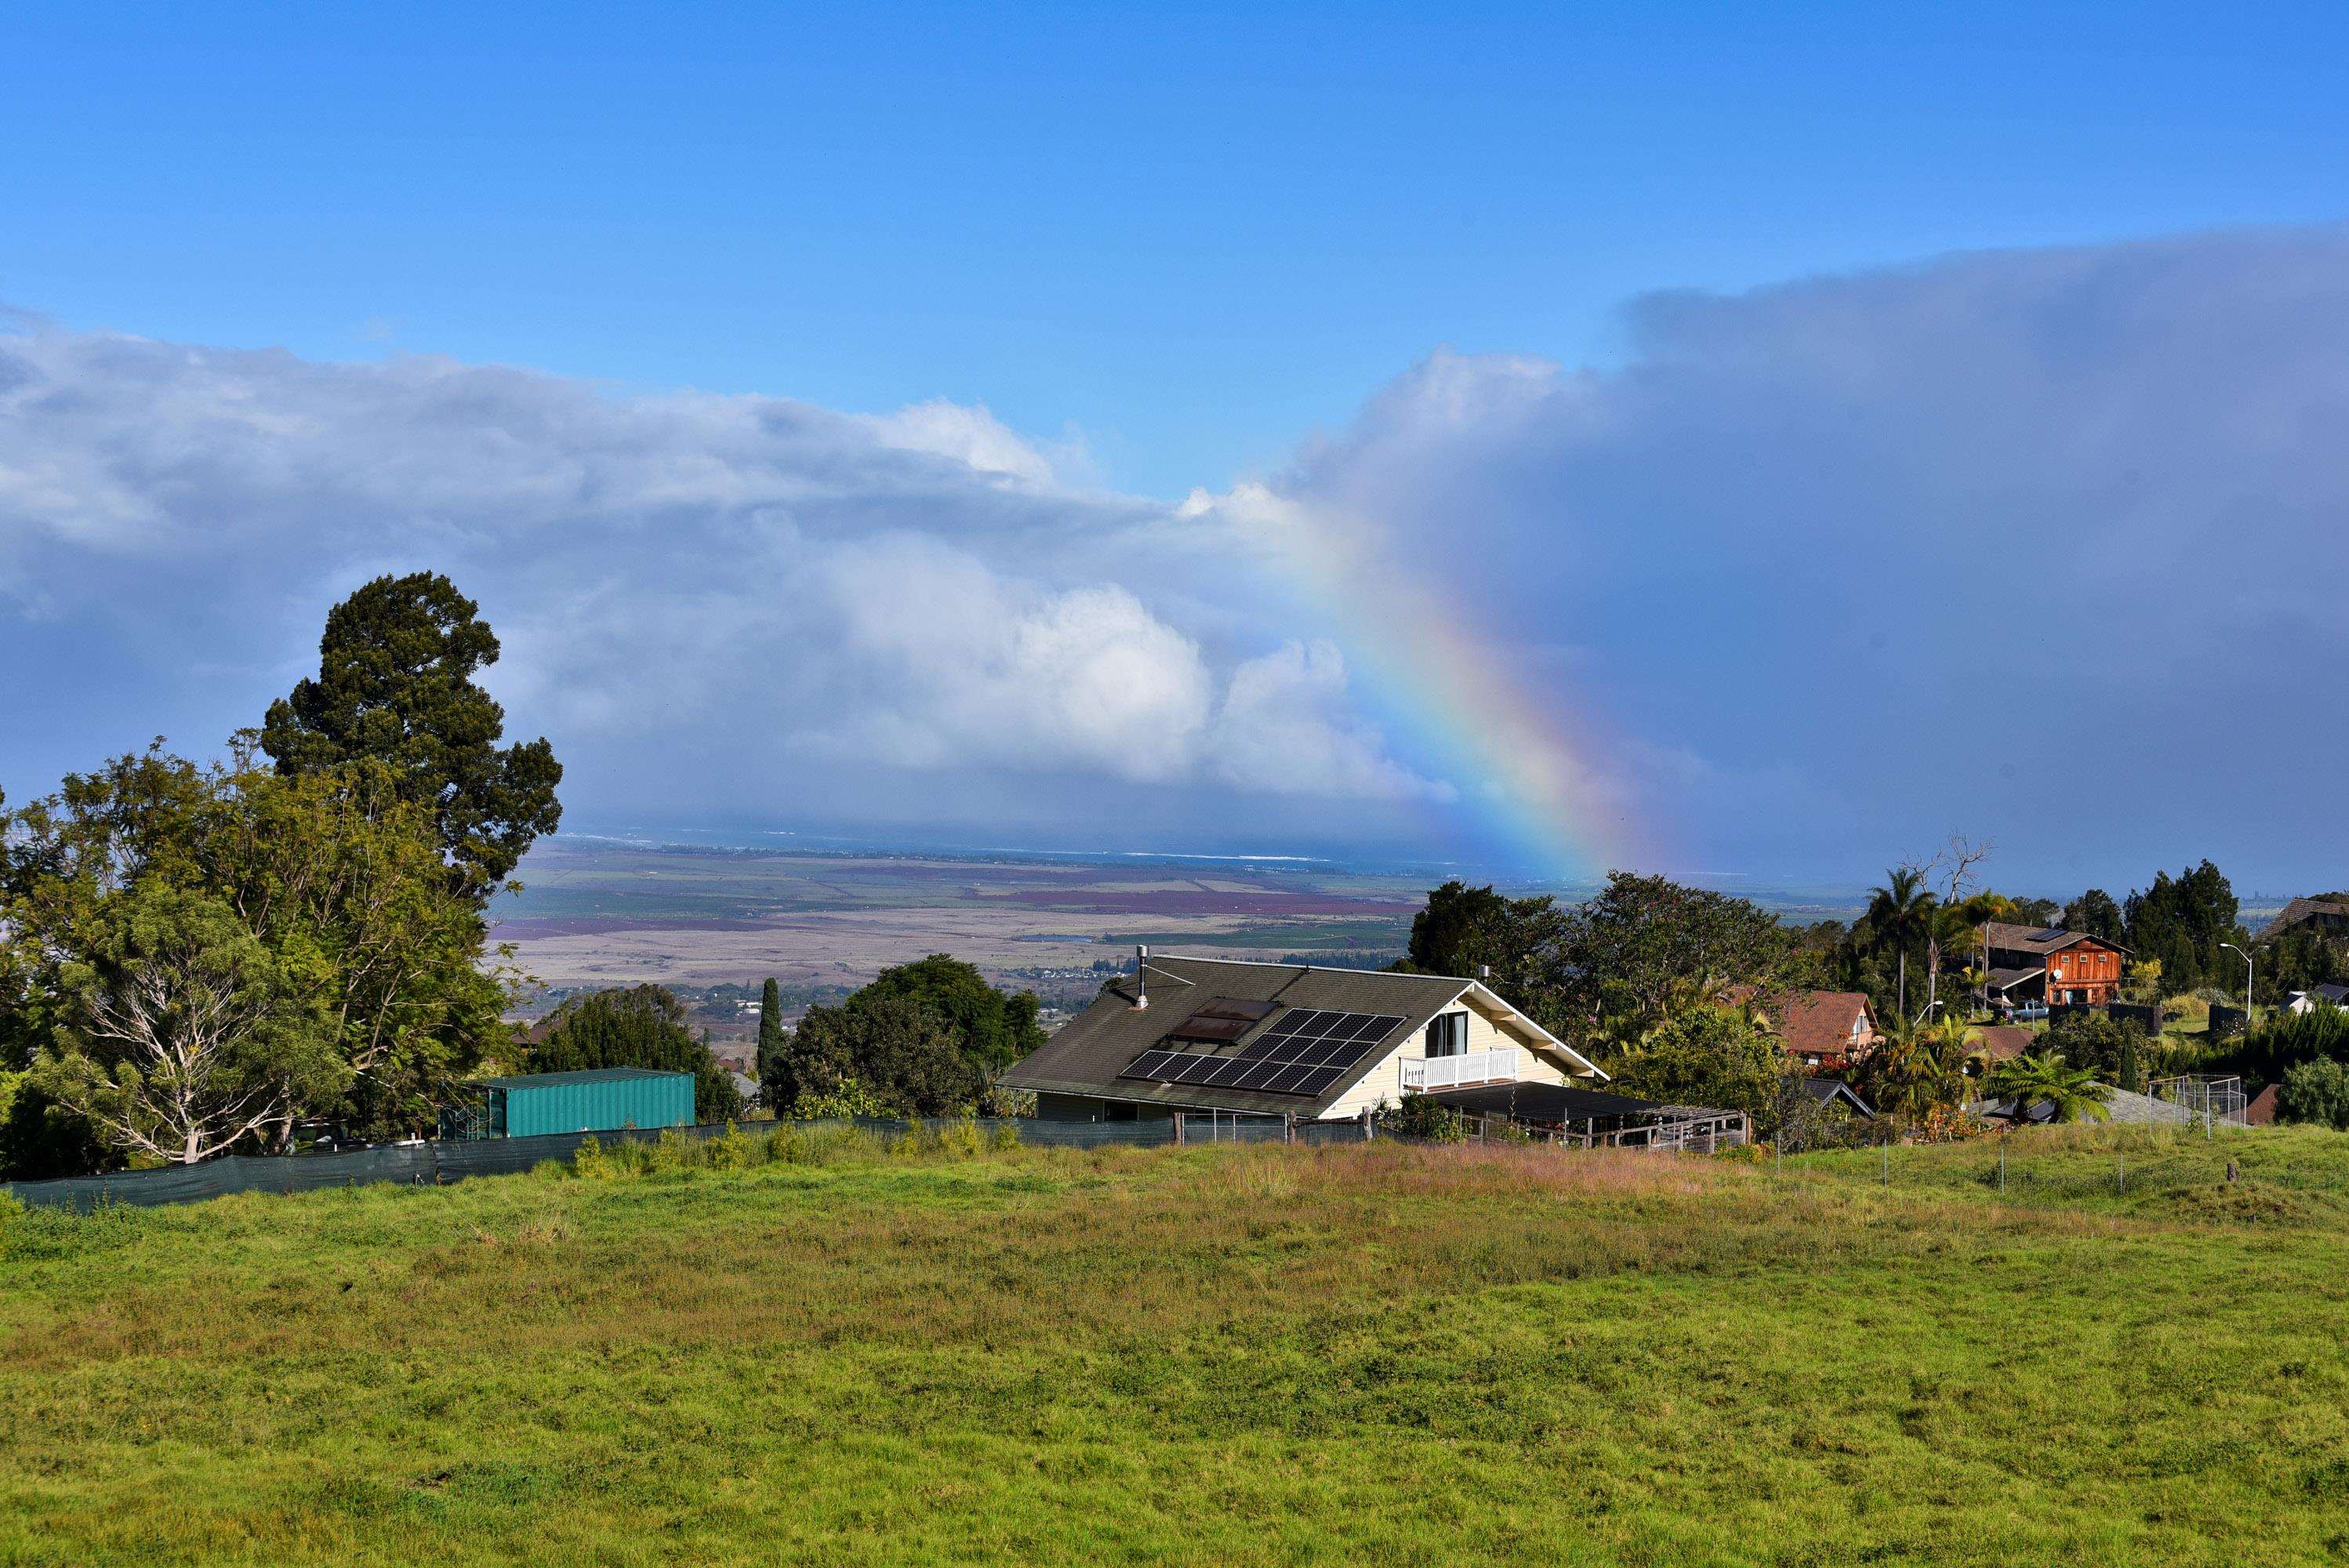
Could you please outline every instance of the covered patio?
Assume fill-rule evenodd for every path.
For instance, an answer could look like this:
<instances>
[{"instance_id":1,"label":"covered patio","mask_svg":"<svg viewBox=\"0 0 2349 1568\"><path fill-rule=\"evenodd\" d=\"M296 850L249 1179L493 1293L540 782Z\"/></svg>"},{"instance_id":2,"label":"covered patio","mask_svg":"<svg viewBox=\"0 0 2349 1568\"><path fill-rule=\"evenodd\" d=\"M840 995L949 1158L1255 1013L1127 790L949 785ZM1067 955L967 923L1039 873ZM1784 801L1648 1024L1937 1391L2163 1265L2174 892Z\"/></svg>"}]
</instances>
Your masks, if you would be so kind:
<instances>
[{"instance_id":1,"label":"covered patio","mask_svg":"<svg viewBox=\"0 0 2349 1568\"><path fill-rule=\"evenodd\" d=\"M1585 1147L1617 1147L1712 1152L1714 1149L1741 1146L1750 1140L1750 1124L1745 1113L1699 1107L1676 1106L1557 1084L1521 1082L1433 1091L1427 1097L1463 1114L1474 1125L1491 1134L1512 1125L1539 1139Z\"/></svg>"}]
</instances>

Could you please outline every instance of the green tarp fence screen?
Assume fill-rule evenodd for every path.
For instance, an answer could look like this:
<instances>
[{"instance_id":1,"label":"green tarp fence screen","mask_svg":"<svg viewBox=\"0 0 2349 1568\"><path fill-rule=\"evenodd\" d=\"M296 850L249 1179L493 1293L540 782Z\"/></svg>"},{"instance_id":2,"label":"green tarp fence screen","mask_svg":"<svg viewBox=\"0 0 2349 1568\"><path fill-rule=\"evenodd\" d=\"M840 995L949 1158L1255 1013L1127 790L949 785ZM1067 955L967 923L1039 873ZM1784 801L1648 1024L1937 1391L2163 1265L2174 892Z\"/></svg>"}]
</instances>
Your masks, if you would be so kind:
<instances>
[{"instance_id":1,"label":"green tarp fence screen","mask_svg":"<svg viewBox=\"0 0 2349 1568\"><path fill-rule=\"evenodd\" d=\"M153 1206L196 1202L243 1191L293 1192L387 1182L421 1186L440 1185L471 1177L526 1171L544 1161L566 1161L589 1139L653 1140L665 1130L702 1140L725 1134L728 1123L667 1130L626 1130L513 1139L432 1141L329 1153L275 1157L227 1157L203 1164L11 1184L5 1189L27 1204L87 1211L103 1204ZM1088 1147L1112 1144L1151 1146L1173 1143L1175 1134L1173 1121L1065 1122L1022 1119L917 1121L861 1119L852 1123L797 1123L801 1127L853 1125L882 1135L974 1125L982 1134L1008 1125L1024 1145ZM1278 1119L1224 1120L1213 1129L1206 1117L1189 1118L1185 1141L1280 1141L1285 1131ZM1295 1136L1302 1142L1361 1141L1366 1134L1357 1124L1298 1126ZM742 1123L744 1131L757 1137L778 1123Z\"/></svg>"}]
</instances>

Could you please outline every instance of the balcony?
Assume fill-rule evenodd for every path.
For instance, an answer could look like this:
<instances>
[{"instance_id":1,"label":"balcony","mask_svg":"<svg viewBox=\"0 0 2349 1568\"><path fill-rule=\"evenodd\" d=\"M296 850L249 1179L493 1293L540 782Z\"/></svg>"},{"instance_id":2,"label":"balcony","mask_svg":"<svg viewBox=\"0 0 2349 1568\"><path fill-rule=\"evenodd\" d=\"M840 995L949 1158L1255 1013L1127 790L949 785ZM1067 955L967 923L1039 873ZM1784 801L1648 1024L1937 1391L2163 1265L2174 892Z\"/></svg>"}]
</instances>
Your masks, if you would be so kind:
<instances>
[{"instance_id":1,"label":"balcony","mask_svg":"<svg viewBox=\"0 0 2349 1568\"><path fill-rule=\"evenodd\" d=\"M1405 1092L1426 1092L1477 1085L1515 1081L1520 1077L1522 1053L1517 1047L1508 1047L1432 1058L1405 1058L1401 1062L1402 1088Z\"/></svg>"}]
</instances>

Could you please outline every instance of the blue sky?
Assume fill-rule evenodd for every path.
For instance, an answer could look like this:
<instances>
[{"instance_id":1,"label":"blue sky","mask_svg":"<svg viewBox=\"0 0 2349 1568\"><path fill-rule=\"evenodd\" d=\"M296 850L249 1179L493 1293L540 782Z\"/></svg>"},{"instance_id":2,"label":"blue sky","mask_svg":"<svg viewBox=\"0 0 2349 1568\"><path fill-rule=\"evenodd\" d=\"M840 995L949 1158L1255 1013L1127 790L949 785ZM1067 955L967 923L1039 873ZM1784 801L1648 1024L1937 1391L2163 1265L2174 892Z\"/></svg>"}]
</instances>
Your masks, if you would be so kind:
<instances>
[{"instance_id":1,"label":"blue sky","mask_svg":"<svg viewBox=\"0 0 2349 1568\"><path fill-rule=\"evenodd\" d=\"M1049 836L1142 827L1184 843L1319 835L1521 862L1560 856L1491 823L1488 769L1420 692L1383 679L1360 562L1434 563L1437 601L1497 607L1483 664L1539 729L1568 731L1592 776L1559 785L1581 853L1780 880L1857 881L1956 829L2000 838L2016 882L2124 882L2207 851L2258 883L2343 882L2349 849L2311 777L2345 759L2329 739L2224 758L2206 718L2282 737L2307 724L2308 689L2338 689L2339 634L2270 585L2340 564L2339 379L2326 371L2349 206L2340 8L1897 7L1205 10L218 7L12 7L0 49L0 304L24 313L0 400L0 656L16 671L0 776L12 799L159 729L202 749L295 676L326 604L371 571L445 565L510 634L501 696L572 756L574 810L606 816L850 817ZM2013 681L2064 646L2112 671L2099 708L2114 805L2085 838L2033 807L2069 769L1994 715L1927 723L1985 669ZM1966 531L2009 561L2074 525L2158 573L1985 594ZM2195 630L2149 640L2138 605L2191 592L2219 602ZM669 684L666 728L626 708L645 671ZM1732 458L1771 478L1701 489Z\"/></svg>"},{"instance_id":2,"label":"blue sky","mask_svg":"<svg viewBox=\"0 0 2349 1568\"><path fill-rule=\"evenodd\" d=\"M405 347L644 386L783 392L836 407L881 409L935 397L985 405L1023 431L1081 428L1111 482L1167 496L1282 459L1303 431L1344 421L1366 392L1437 345L1584 360L1614 353L1613 307L1657 287L1730 288L1961 249L2104 240L2231 224L2333 220L2349 199L2340 106L2349 17L2340 7L1968 6L1247 8L626 6L222 7L12 6L0 94L0 297L79 325L340 358Z\"/></svg>"}]
</instances>

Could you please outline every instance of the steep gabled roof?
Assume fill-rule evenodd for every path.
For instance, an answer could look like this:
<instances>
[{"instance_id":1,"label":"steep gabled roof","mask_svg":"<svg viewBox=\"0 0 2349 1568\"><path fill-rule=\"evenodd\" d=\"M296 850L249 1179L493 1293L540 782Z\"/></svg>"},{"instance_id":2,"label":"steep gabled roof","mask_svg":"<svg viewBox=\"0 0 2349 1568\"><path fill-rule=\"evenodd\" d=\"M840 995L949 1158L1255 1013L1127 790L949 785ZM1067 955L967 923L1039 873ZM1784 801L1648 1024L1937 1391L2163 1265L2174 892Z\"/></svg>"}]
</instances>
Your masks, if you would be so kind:
<instances>
[{"instance_id":1,"label":"steep gabled roof","mask_svg":"<svg viewBox=\"0 0 2349 1568\"><path fill-rule=\"evenodd\" d=\"M1002 1077L1003 1088L1154 1104L1311 1116L1340 1098L1401 1041L1473 992L1486 1010L1506 1018L1561 1059L1602 1078L1606 1076L1480 982L1456 977L1151 954L1146 973L1148 1007L1136 1008L1136 976L1124 975L1105 985L1093 1003ZM1392 1016L1402 1020L1350 1070L1319 1097L1258 1093L1122 1078L1121 1074L1146 1049L1189 1047L1168 1037L1210 1002L1273 1003L1280 1009L1319 1009Z\"/></svg>"},{"instance_id":2,"label":"steep gabled roof","mask_svg":"<svg viewBox=\"0 0 2349 1568\"><path fill-rule=\"evenodd\" d=\"M1758 991L1753 986L1735 986L1723 994L1732 1005L1747 1007L1763 1015L1790 1051L1826 1053L1848 1051L1853 1044L1851 1032L1854 1023L1864 1018L1869 1032L1878 1028L1868 997L1862 993L1803 990L1790 991Z\"/></svg>"},{"instance_id":3,"label":"steep gabled roof","mask_svg":"<svg viewBox=\"0 0 2349 1568\"><path fill-rule=\"evenodd\" d=\"M1842 1102L1863 1119L1873 1120L1877 1114L1850 1086L1839 1079L1813 1077L1803 1080L1803 1089L1810 1098L1823 1105Z\"/></svg>"}]
</instances>

